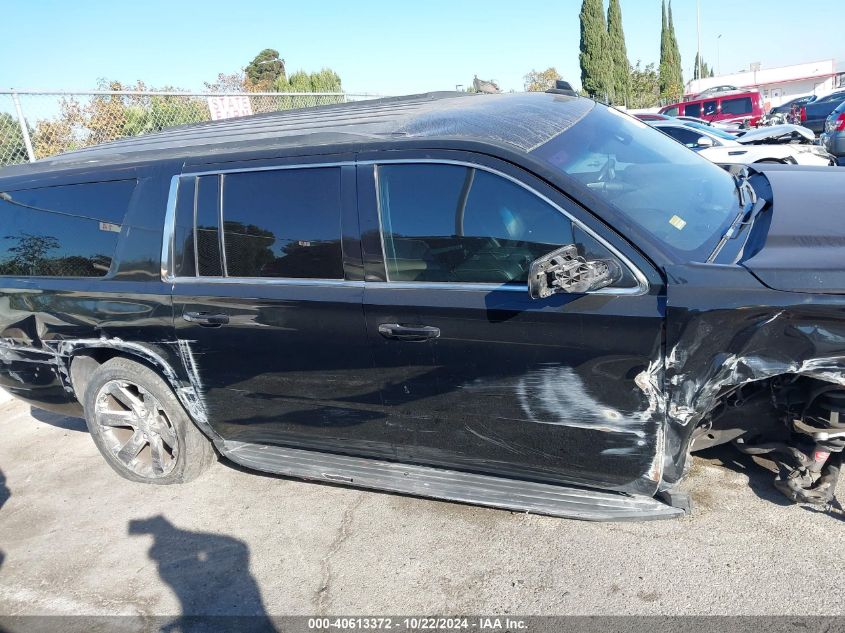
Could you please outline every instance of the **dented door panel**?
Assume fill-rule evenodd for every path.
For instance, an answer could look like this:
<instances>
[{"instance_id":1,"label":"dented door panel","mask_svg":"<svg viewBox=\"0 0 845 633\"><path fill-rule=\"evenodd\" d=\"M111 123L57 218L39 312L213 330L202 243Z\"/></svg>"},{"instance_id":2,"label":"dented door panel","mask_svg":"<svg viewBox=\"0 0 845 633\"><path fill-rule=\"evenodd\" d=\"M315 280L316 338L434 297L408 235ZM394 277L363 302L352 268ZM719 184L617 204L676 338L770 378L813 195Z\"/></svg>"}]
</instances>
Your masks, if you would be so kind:
<instances>
[{"instance_id":1,"label":"dented door panel","mask_svg":"<svg viewBox=\"0 0 845 633\"><path fill-rule=\"evenodd\" d=\"M366 318L377 366L383 371L382 391L394 427L414 433L413 445L404 447L410 461L549 481L562 482L652 494L657 486L662 435L662 407L657 389L662 373L651 362L661 356L662 317L656 296L627 297L568 295L533 302L526 292L396 288L388 284L368 284L365 293ZM387 322L417 322L440 329L440 337L424 343L385 339L376 333L378 324Z\"/></svg>"}]
</instances>

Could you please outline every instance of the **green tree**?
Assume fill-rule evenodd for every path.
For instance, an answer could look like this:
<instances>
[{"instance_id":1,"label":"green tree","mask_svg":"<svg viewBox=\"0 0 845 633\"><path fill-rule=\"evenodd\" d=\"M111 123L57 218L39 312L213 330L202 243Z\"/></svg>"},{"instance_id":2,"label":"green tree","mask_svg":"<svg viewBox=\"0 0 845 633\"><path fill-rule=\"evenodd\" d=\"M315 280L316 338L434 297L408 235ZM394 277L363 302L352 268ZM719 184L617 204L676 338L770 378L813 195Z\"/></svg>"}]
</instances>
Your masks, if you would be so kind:
<instances>
[{"instance_id":1,"label":"green tree","mask_svg":"<svg viewBox=\"0 0 845 633\"><path fill-rule=\"evenodd\" d=\"M667 9L665 0L662 2L662 22L660 64L659 69L660 93L661 98L667 101L678 101L683 93L683 82L680 55L674 29L674 25L672 15L671 0Z\"/></svg>"},{"instance_id":2,"label":"green tree","mask_svg":"<svg viewBox=\"0 0 845 633\"><path fill-rule=\"evenodd\" d=\"M602 0L583 0L580 16L580 53L579 58L581 70L581 81L584 89L592 98L607 100L610 95L612 80L612 63L607 41L608 37Z\"/></svg>"},{"instance_id":3,"label":"green tree","mask_svg":"<svg viewBox=\"0 0 845 633\"><path fill-rule=\"evenodd\" d=\"M629 99L630 79L629 70L630 70L622 22L621 8L618 0L610 0L607 15L608 39L612 68L612 102L620 104L627 104Z\"/></svg>"},{"instance_id":4,"label":"green tree","mask_svg":"<svg viewBox=\"0 0 845 633\"><path fill-rule=\"evenodd\" d=\"M279 57L279 52L273 49L264 49L248 64L244 70L247 86L250 91L261 91L270 90L279 79L285 77L285 61Z\"/></svg>"},{"instance_id":5,"label":"green tree","mask_svg":"<svg viewBox=\"0 0 845 633\"><path fill-rule=\"evenodd\" d=\"M555 87L555 81L563 79L554 67L550 67L542 71L537 71L533 70L524 76L524 81L525 91L530 92L543 92Z\"/></svg>"},{"instance_id":6,"label":"green tree","mask_svg":"<svg viewBox=\"0 0 845 633\"><path fill-rule=\"evenodd\" d=\"M684 87L682 65L682 61L674 27L671 0L669 0L668 9L668 24L669 36L672 49L673 77L677 91L678 99L682 96Z\"/></svg>"},{"instance_id":7,"label":"green tree","mask_svg":"<svg viewBox=\"0 0 845 633\"><path fill-rule=\"evenodd\" d=\"M8 113L0 113L0 165L7 165L28 162L28 157L26 148L20 126L17 119Z\"/></svg>"},{"instance_id":8,"label":"green tree","mask_svg":"<svg viewBox=\"0 0 845 633\"><path fill-rule=\"evenodd\" d=\"M659 77L654 64L649 64L642 69L640 60L638 60L635 66L630 66L630 74L628 107L633 108L649 108L659 105L660 93Z\"/></svg>"},{"instance_id":9,"label":"green tree","mask_svg":"<svg viewBox=\"0 0 845 633\"><path fill-rule=\"evenodd\" d=\"M696 55L693 76L694 80L695 79L705 78L714 76L713 69L702 59L700 60L698 53Z\"/></svg>"}]
</instances>

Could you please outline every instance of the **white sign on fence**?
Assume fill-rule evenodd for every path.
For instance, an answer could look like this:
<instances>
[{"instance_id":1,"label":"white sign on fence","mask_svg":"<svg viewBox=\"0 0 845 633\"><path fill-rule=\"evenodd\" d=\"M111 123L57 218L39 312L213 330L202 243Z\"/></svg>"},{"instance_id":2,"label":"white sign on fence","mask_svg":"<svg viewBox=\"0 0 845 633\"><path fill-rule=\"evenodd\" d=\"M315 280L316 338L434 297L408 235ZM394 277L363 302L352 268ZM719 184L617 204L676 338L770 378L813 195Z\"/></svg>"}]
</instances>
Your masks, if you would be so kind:
<instances>
[{"instance_id":1,"label":"white sign on fence","mask_svg":"<svg viewBox=\"0 0 845 633\"><path fill-rule=\"evenodd\" d=\"M208 97L208 104L212 120L217 120L244 116L253 115L250 98L246 96L227 95L225 96L212 96Z\"/></svg>"}]
</instances>

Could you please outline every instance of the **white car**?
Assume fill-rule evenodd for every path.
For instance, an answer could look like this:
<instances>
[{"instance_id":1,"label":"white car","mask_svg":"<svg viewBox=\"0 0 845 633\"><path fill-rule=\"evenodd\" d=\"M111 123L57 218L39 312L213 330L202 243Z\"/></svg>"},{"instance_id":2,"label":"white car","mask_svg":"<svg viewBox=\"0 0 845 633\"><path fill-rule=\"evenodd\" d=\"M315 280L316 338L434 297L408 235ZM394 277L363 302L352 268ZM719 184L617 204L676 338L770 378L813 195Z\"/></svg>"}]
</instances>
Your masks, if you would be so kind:
<instances>
[{"instance_id":1,"label":"white car","mask_svg":"<svg viewBox=\"0 0 845 633\"><path fill-rule=\"evenodd\" d=\"M811 130L795 125L780 125L755 129L738 136L704 125L687 121L655 121L650 124L713 162L722 165L761 163L776 163L823 166L836 165L836 160L821 146L815 144L815 137Z\"/></svg>"}]
</instances>

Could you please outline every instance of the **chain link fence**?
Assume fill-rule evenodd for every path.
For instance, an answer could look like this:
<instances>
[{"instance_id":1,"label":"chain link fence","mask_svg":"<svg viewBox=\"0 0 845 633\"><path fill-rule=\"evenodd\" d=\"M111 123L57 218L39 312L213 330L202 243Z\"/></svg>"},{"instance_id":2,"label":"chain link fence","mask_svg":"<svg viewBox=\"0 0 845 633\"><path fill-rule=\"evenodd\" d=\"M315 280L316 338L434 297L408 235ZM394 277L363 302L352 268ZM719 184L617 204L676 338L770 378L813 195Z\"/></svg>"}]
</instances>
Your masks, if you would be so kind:
<instances>
[{"instance_id":1,"label":"chain link fence","mask_svg":"<svg viewBox=\"0 0 845 633\"><path fill-rule=\"evenodd\" d=\"M20 92L0 90L0 166L23 163L116 139L157 132L167 128L206 121L227 116L263 113L376 98L382 95L339 93L192 93L180 92L98 91L83 93L55 92Z\"/></svg>"}]
</instances>

